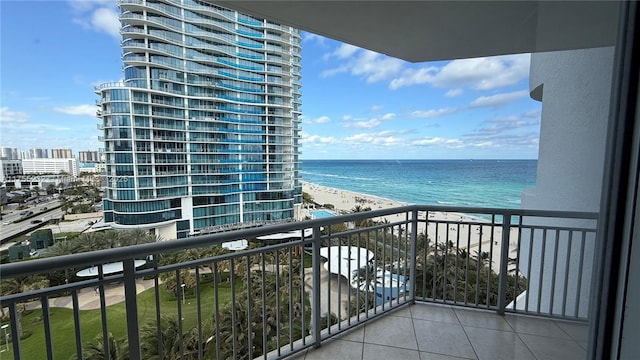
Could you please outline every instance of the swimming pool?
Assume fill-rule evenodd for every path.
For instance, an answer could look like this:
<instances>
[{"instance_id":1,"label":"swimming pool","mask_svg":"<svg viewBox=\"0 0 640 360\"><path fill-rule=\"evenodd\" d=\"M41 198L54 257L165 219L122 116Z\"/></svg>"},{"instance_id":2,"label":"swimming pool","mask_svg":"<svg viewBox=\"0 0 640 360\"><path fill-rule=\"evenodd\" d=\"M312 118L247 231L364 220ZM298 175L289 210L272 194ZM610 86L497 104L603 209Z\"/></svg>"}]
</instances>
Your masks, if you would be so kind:
<instances>
[{"instance_id":1,"label":"swimming pool","mask_svg":"<svg viewBox=\"0 0 640 360\"><path fill-rule=\"evenodd\" d=\"M314 211L310 211L310 213L313 219L315 219L326 218L335 216L335 214L325 210L312 210Z\"/></svg>"}]
</instances>

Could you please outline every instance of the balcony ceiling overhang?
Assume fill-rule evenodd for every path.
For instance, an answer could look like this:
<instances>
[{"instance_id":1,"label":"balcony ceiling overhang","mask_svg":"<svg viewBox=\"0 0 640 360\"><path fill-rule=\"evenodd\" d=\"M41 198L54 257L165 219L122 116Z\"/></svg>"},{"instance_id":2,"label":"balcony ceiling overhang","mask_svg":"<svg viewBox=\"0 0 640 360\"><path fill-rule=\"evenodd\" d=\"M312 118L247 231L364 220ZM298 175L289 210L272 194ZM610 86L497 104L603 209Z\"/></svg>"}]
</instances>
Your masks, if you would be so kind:
<instances>
[{"instance_id":1,"label":"balcony ceiling overhang","mask_svg":"<svg viewBox=\"0 0 640 360\"><path fill-rule=\"evenodd\" d=\"M329 1L293 0L289 1L214 1L220 5L258 17L267 18L273 21L411 62L433 61L519 53L538 52L609 46L615 43L619 2L615 1Z\"/></svg>"}]
</instances>

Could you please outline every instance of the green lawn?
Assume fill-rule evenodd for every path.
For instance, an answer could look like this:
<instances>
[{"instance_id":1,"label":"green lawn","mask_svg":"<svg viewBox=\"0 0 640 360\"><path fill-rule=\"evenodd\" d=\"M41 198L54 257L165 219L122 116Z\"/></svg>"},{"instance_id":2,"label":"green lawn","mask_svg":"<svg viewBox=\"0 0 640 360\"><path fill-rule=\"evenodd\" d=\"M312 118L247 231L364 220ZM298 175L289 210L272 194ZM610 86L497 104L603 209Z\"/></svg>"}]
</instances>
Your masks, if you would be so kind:
<instances>
[{"instance_id":1,"label":"green lawn","mask_svg":"<svg viewBox=\"0 0 640 360\"><path fill-rule=\"evenodd\" d=\"M73 313L71 309L59 308L51 308L52 339L55 359L69 359L75 352L75 335ZM46 354L43 323L41 318L42 314L40 310L35 310L24 315L21 322L24 332L32 335L22 341L22 358L27 359L46 359ZM80 318L83 344L94 342L95 337L101 334L102 322L99 310L80 311ZM116 339L126 338L126 323L125 302L107 307L107 323L108 329ZM155 296L155 289L151 288L139 294L137 298L138 306L138 316L140 327L149 322L155 322L156 315ZM203 325L205 329L210 326L215 305L214 293L212 283L201 283L200 293ZM188 329L196 326L197 318L196 297L194 291L186 290L185 303L182 307L183 329ZM160 309L162 315L177 317L178 306L175 297L160 285ZM230 283L224 281L218 284L218 293L220 305L227 303L231 300L231 290ZM13 358L13 353L0 353L0 359L7 358ZM242 282L236 281L236 291L240 290Z\"/></svg>"}]
</instances>

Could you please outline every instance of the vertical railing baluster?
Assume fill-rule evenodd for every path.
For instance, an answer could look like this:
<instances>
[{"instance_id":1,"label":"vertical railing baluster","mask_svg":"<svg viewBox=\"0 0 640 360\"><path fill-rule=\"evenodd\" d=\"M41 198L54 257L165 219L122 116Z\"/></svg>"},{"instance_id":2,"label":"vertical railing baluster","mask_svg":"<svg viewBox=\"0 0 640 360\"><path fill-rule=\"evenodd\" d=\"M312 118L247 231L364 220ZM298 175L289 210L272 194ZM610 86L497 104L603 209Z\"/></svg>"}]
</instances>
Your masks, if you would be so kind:
<instances>
[{"instance_id":1,"label":"vertical railing baluster","mask_svg":"<svg viewBox=\"0 0 640 360\"><path fill-rule=\"evenodd\" d=\"M442 288L443 292L442 295L442 299L445 303L449 301L447 291L447 285L448 277L447 279L449 265L448 262L449 258L450 232L450 224L448 221L444 223L445 227L445 235L443 255L444 259L443 260ZM448 214L447 217L448 219Z\"/></svg>"},{"instance_id":2,"label":"vertical railing baluster","mask_svg":"<svg viewBox=\"0 0 640 360\"><path fill-rule=\"evenodd\" d=\"M545 257L547 238L547 229L542 229L543 233L542 238L542 245L540 259L540 271L538 285L538 290L537 309L536 311L539 315L541 312L542 290L543 279L545 271L544 270Z\"/></svg>"},{"instance_id":3,"label":"vertical railing baluster","mask_svg":"<svg viewBox=\"0 0 640 360\"><path fill-rule=\"evenodd\" d=\"M429 213L427 210L425 225L426 226L425 243L423 248L422 261L423 266L422 267L422 290L421 292L422 296L421 301L425 301L427 297L427 262L429 251L429 247L430 239L428 235L428 229L430 224L428 218L429 220Z\"/></svg>"},{"instance_id":4,"label":"vertical railing baluster","mask_svg":"<svg viewBox=\"0 0 640 360\"><path fill-rule=\"evenodd\" d=\"M560 231L556 229L554 232L555 233L554 242L554 248L552 268L552 276L550 302L549 310L549 314L552 316L555 303L555 291L557 274L556 273L557 269L558 253L558 249L561 235ZM568 256L570 254L567 254L567 258Z\"/></svg>"},{"instance_id":5,"label":"vertical railing baluster","mask_svg":"<svg viewBox=\"0 0 640 360\"><path fill-rule=\"evenodd\" d=\"M14 358L14 360L18 360L22 359L21 348L21 342L19 334L18 328L21 324L18 324L19 318L17 306L16 302L11 302L9 305L9 312L11 319L11 324L10 328ZM79 359L81 359L81 352L80 355ZM7 341L6 337L4 340ZM76 333L79 334L79 331Z\"/></svg>"},{"instance_id":6,"label":"vertical railing baluster","mask_svg":"<svg viewBox=\"0 0 640 360\"><path fill-rule=\"evenodd\" d=\"M365 292L365 294L364 294L368 302L369 300L369 296L370 292L369 285L371 282L372 278L375 279L376 273L375 269L370 269L373 271L373 275L369 273L369 265L368 260L364 270L365 274L364 273L365 279L370 282L366 285ZM369 230L365 235L367 239L365 250L369 251L369 239L370 241ZM368 311L366 312L365 313L365 318L369 318L369 311ZM377 279L373 280L374 284ZM360 256L358 256L358 259L360 259ZM375 260L375 256L374 254L374 258ZM374 263L375 265L375 261L374 259Z\"/></svg>"},{"instance_id":7,"label":"vertical railing baluster","mask_svg":"<svg viewBox=\"0 0 640 360\"><path fill-rule=\"evenodd\" d=\"M405 267L410 265L409 274L409 278L412 284L410 288L410 299L413 305L415 302L415 294L416 283L417 285L416 276L417 251L418 225L418 211L413 209L412 213L411 230L412 228L411 243L411 252L410 259L406 259ZM407 290L407 278L405 278L405 283L402 290Z\"/></svg>"},{"instance_id":8,"label":"vertical railing baluster","mask_svg":"<svg viewBox=\"0 0 640 360\"><path fill-rule=\"evenodd\" d=\"M235 265L234 258L230 258L230 271L229 273L231 289L231 296L232 326L233 348L233 358L236 359L238 355L238 344L237 339L238 335L236 332L237 325L236 314L236 302L235 279Z\"/></svg>"},{"instance_id":9,"label":"vertical railing baluster","mask_svg":"<svg viewBox=\"0 0 640 360\"><path fill-rule=\"evenodd\" d=\"M153 257L153 267L155 271L154 280L154 298L156 310L156 334L158 340L157 342L158 356L161 360L164 356L163 341L163 337L161 319L160 291L159 290L159 281L158 264L159 254L155 254Z\"/></svg>"},{"instance_id":10,"label":"vertical railing baluster","mask_svg":"<svg viewBox=\"0 0 640 360\"><path fill-rule=\"evenodd\" d=\"M568 233L567 254L565 261L564 277L563 288L563 293L562 308L561 313L562 317L566 317L566 306L568 293L569 281L569 275L570 265L572 258L571 253L572 255L573 239L574 231L571 229Z\"/></svg>"},{"instance_id":11,"label":"vertical railing baluster","mask_svg":"<svg viewBox=\"0 0 640 360\"><path fill-rule=\"evenodd\" d=\"M78 297L77 290L74 289L71 295L72 299L72 303L74 323L74 327L76 347L76 355L78 359L82 359L82 337L80 321L79 308L79 302ZM14 349L14 355L15 353L15 347Z\"/></svg>"},{"instance_id":12,"label":"vertical railing baluster","mask_svg":"<svg viewBox=\"0 0 640 360\"><path fill-rule=\"evenodd\" d=\"M219 359L221 357L220 350L220 311L219 292L219 288L218 284L220 280L218 269L218 261L214 265L214 274L213 278L214 294L214 319L215 343L215 351L216 359Z\"/></svg>"},{"instance_id":13,"label":"vertical railing baluster","mask_svg":"<svg viewBox=\"0 0 640 360\"><path fill-rule=\"evenodd\" d=\"M525 300L525 310L524 308L525 313L529 313L529 300L531 296L530 291L532 285L531 276L532 267L533 251L533 244L534 238L535 228L529 226L529 242L528 257L528 261L526 281L527 294Z\"/></svg>"},{"instance_id":14,"label":"vertical railing baluster","mask_svg":"<svg viewBox=\"0 0 640 360\"><path fill-rule=\"evenodd\" d=\"M305 309L305 296L307 296L307 292L305 290L305 284L304 280L305 276L304 271L305 273L304 266L304 251L299 252L299 262L300 266L299 267L300 271L299 275L301 279L299 283L300 304L301 318L301 323L302 333L304 334L308 333L311 329L307 329L307 321ZM292 337L291 343L294 342Z\"/></svg>"},{"instance_id":15,"label":"vertical railing baluster","mask_svg":"<svg viewBox=\"0 0 640 360\"><path fill-rule=\"evenodd\" d=\"M180 274L180 270L175 270L176 282L176 298L178 318L177 317L178 333L181 336L183 332L183 313L182 309L183 303L182 299L186 298L185 297L185 293L186 287L182 285L184 280L181 280ZM183 336L178 337L178 344L179 348L180 358L183 358L184 354L184 349Z\"/></svg>"},{"instance_id":16,"label":"vertical railing baluster","mask_svg":"<svg viewBox=\"0 0 640 360\"><path fill-rule=\"evenodd\" d=\"M195 268L196 279L195 277L196 284L195 284L196 306L197 329L198 343L197 349L198 353L198 359L202 360L204 355L203 343L202 324L201 298L200 295L200 267Z\"/></svg>"},{"instance_id":17,"label":"vertical railing baluster","mask_svg":"<svg viewBox=\"0 0 640 360\"><path fill-rule=\"evenodd\" d=\"M282 354L281 353L281 341L280 343L281 335L281 331L280 322L281 324L280 315L280 308L281 310L280 301L280 276L281 272L277 271L275 275L275 302L276 306L275 308L276 312L275 316L276 324L276 344L278 355ZM275 252L275 262L278 267L280 266L280 249Z\"/></svg>"},{"instance_id":18,"label":"vertical railing baluster","mask_svg":"<svg viewBox=\"0 0 640 360\"><path fill-rule=\"evenodd\" d=\"M123 276L125 296L125 302L127 325L127 330L129 349L129 356L130 360L140 360L141 358L139 331L137 308L137 293L135 273L135 264L133 258L123 259Z\"/></svg>"},{"instance_id":19,"label":"vertical railing baluster","mask_svg":"<svg viewBox=\"0 0 640 360\"><path fill-rule=\"evenodd\" d=\"M480 230L478 242L477 259L476 267L475 290L474 288L475 293L474 306L478 306L480 301L479 300L480 293L479 289L480 283L480 272L482 267L484 263L482 256L482 244L483 240L484 226L480 224Z\"/></svg>"},{"instance_id":20,"label":"vertical railing baluster","mask_svg":"<svg viewBox=\"0 0 640 360\"><path fill-rule=\"evenodd\" d=\"M455 248L454 273L454 279L455 283L453 285L453 300L454 304L457 304L458 300L457 296L458 282L459 259L460 237L461 225L462 224L458 223L456 229L456 244Z\"/></svg>"},{"instance_id":21,"label":"vertical railing baluster","mask_svg":"<svg viewBox=\"0 0 640 360\"><path fill-rule=\"evenodd\" d=\"M579 274L576 292L575 310L574 315L576 318L579 316L580 296L582 284L582 274L584 263L584 256L586 245L586 232L582 230L581 242L580 244L581 248L579 260L579 265L577 274Z\"/></svg>"},{"instance_id":22,"label":"vertical railing baluster","mask_svg":"<svg viewBox=\"0 0 640 360\"><path fill-rule=\"evenodd\" d=\"M500 255L500 260L498 292L498 302L497 313L500 315L504 315L506 306L506 295L508 283L508 261L509 243L511 224L511 213L505 213L503 217L502 232Z\"/></svg>"},{"instance_id":23,"label":"vertical railing baluster","mask_svg":"<svg viewBox=\"0 0 640 360\"><path fill-rule=\"evenodd\" d=\"M268 351L267 340L267 329L268 325L266 320L267 318L267 314L266 310L267 306L266 289L266 277L265 252L261 253L260 254L261 284L261 300L263 305L262 308L262 330L263 336L262 340L263 348L263 356L266 360ZM275 263L276 269L275 274L280 273L280 268L278 262ZM276 342L280 341L279 340L279 331L280 330L276 329ZM277 287L273 293L278 293ZM274 251L277 253L279 250Z\"/></svg>"},{"instance_id":24,"label":"vertical railing baluster","mask_svg":"<svg viewBox=\"0 0 640 360\"><path fill-rule=\"evenodd\" d=\"M43 296L41 299L42 309L42 319L44 328L45 342L46 349L47 353L47 360L53 360L53 348L51 328L50 317L50 312L49 301L47 296Z\"/></svg>"},{"instance_id":25,"label":"vertical railing baluster","mask_svg":"<svg viewBox=\"0 0 640 360\"><path fill-rule=\"evenodd\" d=\"M432 301L436 300L436 282L438 275L438 269L437 267L438 261L437 259L438 253L439 233L440 223L435 221L435 230L434 251L434 255L432 279L431 297Z\"/></svg>"},{"instance_id":26,"label":"vertical railing baluster","mask_svg":"<svg viewBox=\"0 0 640 360\"><path fill-rule=\"evenodd\" d=\"M513 305L514 305L512 310L516 311L516 301L519 294L520 272L520 257L522 242L522 217L520 214L518 217L517 240L516 254L515 263L515 277L514 281L515 281L514 287L513 298Z\"/></svg>"},{"instance_id":27,"label":"vertical railing baluster","mask_svg":"<svg viewBox=\"0 0 640 360\"><path fill-rule=\"evenodd\" d=\"M402 252L401 244L406 244L409 237L409 229L406 222L402 226L404 229L404 236L398 239L398 249L396 259L396 276L399 275L400 269L400 252ZM393 299L393 280L389 281L389 298ZM398 293L396 296L396 305L400 305L400 288L396 286L396 290ZM405 222L409 216L408 212L405 216ZM382 279L382 284L386 283L386 279ZM389 274L389 278L393 279L391 272ZM381 273L386 276L385 272ZM393 271L393 267L390 269ZM396 282L398 285L400 284Z\"/></svg>"},{"instance_id":28,"label":"vertical railing baluster","mask_svg":"<svg viewBox=\"0 0 640 360\"><path fill-rule=\"evenodd\" d=\"M247 320L247 340L248 347L247 351L250 358L254 358L253 350L252 319L252 314L253 310L252 307L253 303L252 298L252 281L250 268L251 266L251 261L250 256L246 256L246 280L247 302L247 312L246 316Z\"/></svg>"},{"instance_id":29,"label":"vertical railing baluster","mask_svg":"<svg viewBox=\"0 0 640 360\"><path fill-rule=\"evenodd\" d=\"M469 276L470 261L471 253L470 249L471 245L471 234L472 230L471 228L471 224L469 224L469 230L467 234L466 253L465 269L464 298L464 304L467 305L468 303Z\"/></svg>"},{"instance_id":30,"label":"vertical railing baluster","mask_svg":"<svg viewBox=\"0 0 640 360\"><path fill-rule=\"evenodd\" d=\"M293 328L294 330L293 322L294 316L293 309L294 305L293 290L293 278L291 268L288 275L288 285L289 293L288 291L289 309L288 307L289 315L288 313L289 319L289 339L293 339ZM289 264L293 264L293 249L290 247L288 247ZM290 348L293 349L293 341L290 341Z\"/></svg>"},{"instance_id":31,"label":"vertical railing baluster","mask_svg":"<svg viewBox=\"0 0 640 360\"><path fill-rule=\"evenodd\" d=\"M493 260L494 242L496 218L496 214L492 214L491 229L490 237L489 256L488 268L487 277L487 292L486 290L487 295L485 301L487 308L491 307L490 299L490 295L493 291L491 281L493 269ZM503 223L504 221L504 215L503 216Z\"/></svg>"},{"instance_id":32,"label":"vertical railing baluster","mask_svg":"<svg viewBox=\"0 0 640 360\"><path fill-rule=\"evenodd\" d=\"M97 286L100 304L100 309L102 330L102 334L104 349L107 354L110 353L109 349L110 345L108 327L106 297L104 282L104 270L103 265L98 265L98 278L100 282Z\"/></svg>"},{"instance_id":33,"label":"vertical railing baluster","mask_svg":"<svg viewBox=\"0 0 640 360\"><path fill-rule=\"evenodd\" d=\"M321 286L320 279L320 228L316 225L313 229L313 240L312 247L313 245L312 260L312 282L313 286L312 297L312 317L313 337L314 345L316 348L320 346L321 342L321 337L320 333L321 329L321 311L320 290Z\"/></svg>"}]
</instances>

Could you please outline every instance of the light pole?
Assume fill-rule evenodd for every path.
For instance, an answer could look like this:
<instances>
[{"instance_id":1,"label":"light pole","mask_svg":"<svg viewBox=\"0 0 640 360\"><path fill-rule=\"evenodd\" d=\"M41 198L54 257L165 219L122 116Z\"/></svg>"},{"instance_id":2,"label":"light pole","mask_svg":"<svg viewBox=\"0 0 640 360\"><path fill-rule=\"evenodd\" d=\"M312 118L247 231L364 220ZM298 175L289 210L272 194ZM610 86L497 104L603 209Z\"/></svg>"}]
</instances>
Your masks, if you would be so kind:
<instances>
[{"instance_id":1,"label":"light pole","mask_svg":"<svg viewBox=\"0 0 640 360\"><path fill-rule=\"evenodd\" d=\"M6 351L9 351L9 345L8 340L9 336L7 330L7 329L9 325L7 324L5 324L0 327L4 332L5 338L6 350ZM1 350L4 352L5 350Z\"/></svg>"},{"instance_id":2,"label":"light pole","mask_svg":"<svg viewBox=\"0 0 640 360\"><path fill-rule=\"evenodd\" d=\"M185 288L186 284L184 283L182 283L181 286L182 290L183 304L185 304Z\"/></svg>"}]
</instances>

